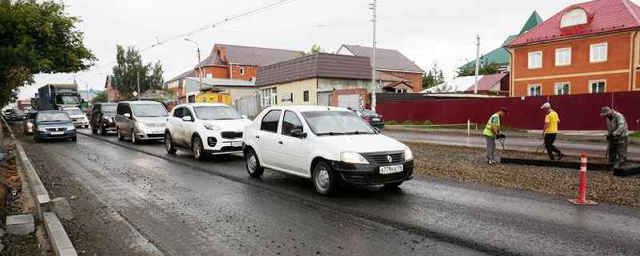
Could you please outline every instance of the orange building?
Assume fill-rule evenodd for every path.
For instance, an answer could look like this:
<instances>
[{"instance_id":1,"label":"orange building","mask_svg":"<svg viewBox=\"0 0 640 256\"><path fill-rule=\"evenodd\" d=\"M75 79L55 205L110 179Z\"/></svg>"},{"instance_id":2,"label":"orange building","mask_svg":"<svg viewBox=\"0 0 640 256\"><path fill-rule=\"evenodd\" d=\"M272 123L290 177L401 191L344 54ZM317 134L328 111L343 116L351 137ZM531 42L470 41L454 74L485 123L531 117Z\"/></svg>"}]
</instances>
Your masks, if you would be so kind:
<instances>
[{"instance_id":1,"label":"orange building","mask_svg":"<svg viewBox=\"0 0 640 256\"><path fill-rule=\"evenodd\" d=\"M510 73L511 71L510 92L511 96L530 96L576 94L631 91L640 89L639 73L640 63L640 7L627 0L597 0L567 7L548 20L512 41L508 46L511 57Z\"/></svg>"}]
</instances>

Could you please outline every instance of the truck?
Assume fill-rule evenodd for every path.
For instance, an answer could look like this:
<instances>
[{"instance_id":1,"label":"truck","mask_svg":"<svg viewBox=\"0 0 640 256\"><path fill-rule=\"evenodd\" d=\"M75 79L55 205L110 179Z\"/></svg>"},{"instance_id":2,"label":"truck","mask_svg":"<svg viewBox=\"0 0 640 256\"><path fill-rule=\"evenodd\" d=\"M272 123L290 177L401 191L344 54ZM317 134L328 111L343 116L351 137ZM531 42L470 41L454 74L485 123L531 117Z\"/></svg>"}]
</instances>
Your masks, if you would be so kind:
<instances>
[{"instance_id":1,"label":"truck","mask_svg":"<svg viewBox=\"0 0 640 256\"><path fill-rule=\"evenodd\" d=\"M77 84L48 84L38 89L37 98L37 103L35 104L37 111L44 110L62 110L65 108L74 107L80 107L83 102L77 88Z\"/></svg>"}]
</instances>

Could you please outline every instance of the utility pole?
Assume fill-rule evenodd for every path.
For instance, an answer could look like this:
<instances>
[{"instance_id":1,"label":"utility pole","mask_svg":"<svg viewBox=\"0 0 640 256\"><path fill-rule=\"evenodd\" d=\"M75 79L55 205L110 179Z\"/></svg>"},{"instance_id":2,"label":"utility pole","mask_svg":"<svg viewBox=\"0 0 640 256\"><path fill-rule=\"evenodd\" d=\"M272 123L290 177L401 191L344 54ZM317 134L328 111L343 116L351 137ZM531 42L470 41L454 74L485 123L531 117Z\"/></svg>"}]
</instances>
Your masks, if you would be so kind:
<instances>
[{"instance_id":1,"label":"utility pole","mask_svg":"<svg viewBox=\"0 0 640 256\"><path fill-rule=\"evenodd\" d=\"M373 10L373 20L372 18L373 26L373 42L372 65L372 88L371 111L376 112L376 101L377 86L378 88L376 74L377 76L376 69L376 49L377 41L376 37L377 27L377 0L373 0L373 4L370 4L370 9Z\"/></svg>"},{"instance_id":2,"label":"utility pole","mask_svg":"<svg viewBox=\"0 0 640 256\"><path fill-rule=\"evenodd\" d=\"M474 94L478 94L478 80L480 64L480 37L481 36L477 35L477 50L475 68L475 77L474 90Z\"/></svg>"},{"instance_id":3,"label":"utility pole","mask_svg":"<svg viewBox=\"0 0 640 256\"><path fill-rule=\"evenodd\" d=\"M137 93L138 91L137 99L139 102L141 93L140 90L140 86L139 75L139 71L135 74L137 74Z\"/></svg>"},{"instance_id":4,"label":"utility pole","mask_svg":"<svg viewBox=\"0 0 640 256\"><path fill-rule=\"evenodd\" d=\"M200 86L200 91L204 90L203 89L203 82L202 78L203 74L202 67L201 57L199 45L196 41L191 40L187 38L184 39L184 40L195 44L197 48L198 62L198 66L199 72L198 70L199 76L198 74Z\"/></svg>"},{"instance_id":5,"label":"utility pole","mask_svg":"<svg viewBox=\"0 0 640 256\"><path fill-rule=\"evenodd\" d=\"M86 90L86 97L88 103L89 100L89 96L90 98L89 93L89 86L87 82L85 82Z\"/></svg>"}]
</instances>

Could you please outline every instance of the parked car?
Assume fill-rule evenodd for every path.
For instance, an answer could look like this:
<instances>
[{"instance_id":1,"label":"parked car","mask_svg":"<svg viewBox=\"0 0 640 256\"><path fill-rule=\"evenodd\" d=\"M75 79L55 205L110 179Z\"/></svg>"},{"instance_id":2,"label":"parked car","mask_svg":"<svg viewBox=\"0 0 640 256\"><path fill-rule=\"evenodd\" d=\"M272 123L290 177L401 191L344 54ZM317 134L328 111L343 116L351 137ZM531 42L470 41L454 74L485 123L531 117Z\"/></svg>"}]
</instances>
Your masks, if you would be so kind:
<instances>
[{"instance_id":1,"label":"parked car","mask_svg":"<svg viewBox=\"0 0 640 256\"><path fill-rule=\"evenodd\" d=\"M375 112L371 110L359 110L355 112L360 116L360 117L366 121L372 126L379 129L383 129L384 127L384 120L382 115L380 115Z\"/></svg>"},{"instance_id":2,"label":"parked car","mask_svg":"<svg viewBox=\"0 0 640 256\"><path fill-rule=\"evenodd\" d=\"M84 112L79 108L67 108L63 110L69 115L73 122L76 128L83 128L81 127L88 128L89 126L89 120Z\"/></svg>"},{"instance_id":3,"label":"parked car","mask_svg":"<svg viewBox=\"0 0 640 256\"><path fill-rule=\"evenodd\" d=\"M164 105L158 102L152 101L126 101L118 103L116 110L116 131L118 139L122 141L128 138L132 143L136 144L142 141L153 141L164 140L164 134L167 121L168 113Z\"/></svg>"},{"instance_id":4,"label":"parked car","mask_svg":"<svg viewBox=\"0 0 640 256\"><path fill-rule=\"evenodd\" d=\"M90 123L91 129L93 134L97 134L100 130L100 134L104 136L110 131L116 131L116 124L115 119L116 113L117 103L97 103L92 106L90 117Z\"/></svg>"},{"instance_id":5,"label":"parked car","mask_svg":"<svg viewBox=\"0 0 640 256\"><path fill-rule=\"evenodd\" d=\"M33 133L34 141L37 143L43 140L62 139L70 139L75 142L77 139L76 129L70 117L66 112L57 110L53 110L49 111L37 111L32 122L33 124Z\"/></svg>"},{"instance_id":6,"label":"parked car","mask_svg":"<svg viewBox=\"0 0 640 256\"><path fill-rule=\"evenodd\" d=\"M24 135L29 135L33 134L33 120L35 119L36 113L35 111L31 111L29 112L28 112L23 123L23 129Z\"/></svg>"},{"instance_id":7,"label":"parked car","mask_svg":"<svg viewBox=\"0 0 640 256\"><path fill-rule=\"evenodd\" d=\"M279 106L265 109L244 131L243 138L247 172L253 177L260 177L266 168L311 179L318 193L324 195L331 194L340 183L356 185L384 185L388 187L398 187L405 181L412 178L414 165L412 152L409 147L376 131L361 118L351 111L343 108L312 106Z\"/></svg>"},{"instance_id":8,"label":"parked car","mask_svg":"<svg viewBox=\"0 0 640 256\"><path fill-rule=\"evenodd\" d=\"M174 108L168 120L167 128L165 132L165 146L168 153L174 154L178 148L192 151L196 160L202 160L207 156L238 153L242 153L242 136L244 128L252 122L246 119L235 110L227 105L211 103L213 104L201 103L203 104L186 104L180 105Z\"/></svg>"},{"instance_id":9,"label":"parked car","mask_svg":"<svg viewBox=\"0 0 640 256\"><path fill-rule=\"evenodd\" d=\"M25 114L24 112L18 109L7 109L3 114L6 121L20 121L24 120Z\"/></svg>"}]
</instances>

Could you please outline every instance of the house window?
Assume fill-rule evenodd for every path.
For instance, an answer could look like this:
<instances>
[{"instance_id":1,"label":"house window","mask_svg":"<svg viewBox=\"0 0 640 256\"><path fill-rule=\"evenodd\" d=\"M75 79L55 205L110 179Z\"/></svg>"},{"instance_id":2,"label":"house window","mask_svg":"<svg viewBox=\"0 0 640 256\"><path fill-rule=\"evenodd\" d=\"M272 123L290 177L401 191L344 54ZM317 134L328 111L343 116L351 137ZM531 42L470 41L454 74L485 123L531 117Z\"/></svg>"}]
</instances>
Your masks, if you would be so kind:
<instances>
[{"instance_id":1,"label":"house window","mask_svg":"<svg viewBox=\"0 0 640 256\"><path fill-rule=\"evenodd\" d=\"M561 28L585 24L588 22L587 15L586 11L584 9L578 8L565 13L562 17L561 20Z\"/></svg>"},{"instance_id":2,"label":"house window","mask_svg":"<svg viewBox=\"0 0 640 256\"><path fill-rule=\"evenodd\" d=\"M571 64L571 48L563 48L559 49L556 49L556 56L555 54L556 59L555 60L556 66L567 66Z\"/></svg>"},{"instance_id":3,"label":"house window","mask_svg":"<svg viewBox=\"0 0 640 256\"><path fill-rule=\"evenodd\" d=\"M303 100L304 102L308 102L310 101L309 96L309 91L304 91L303 94Z\"/></svg>"},{"instance_id":4,"label":"house window","mask_svg":"<svg viewBox=\"0 0 640 256\"><path fill-rule=\"evenodd\" d=\"M528 96L540 96L541 94L541 85L529 85L528 88Z\"/></svg>"},{"instance_id":5,"label":"house window","mask_svg":"<svg viewBox=\"0 0 640 256\"><path fill-rule=\"evenodd\" d=\"M261 96L261 105L264 106L268 106L277 105L277 89L275 88L270 88L266 89L262 89L260 92Z\"/></svg>"},{"instance_id":6,"label":"house window","mask_svg":"<svg viewBox=\"0 0 640 256\"><path fill-rule=\"evenodd\" d=\"M213 74L206 74L206 78L213 78Z\"/></svg>"},{"instance_id":7,"label":"house window","mask_svg":"<svg viewBox=\"0 0 640 256\"><path fill-rule=\"evenodd\" d=\"M542 68L542 51L537 51L539 52L530 52L528 58L528 67L529 69L533 69Z\"/></svg>"},{"instance_id":8,"label":"house window","mask_svg":"<svg viewBox=\"0 0 640 256\"><path fill-rule=\"evenodd\" d=\"M284 93L286 94L282 94L281 102L286 103L284 102L289 103L293 103L293 93Z\"/></svg>"},{"instance_id":9,"label":"house window","mask_svg":"<svg viewBox=\"0 0 640 256\"><path fill-rule=\"evenodd\" d=\"M594 44L590 46L590 62L603 62L607 61L608 49L608 44L606 43L601 43L599 44Z\"/></svg>"},{"instance_id":10,"label":"house window","mask_svg":"<svg viewBox=\"0 0 640 256\"><path fill-rule=\"evenodd\" d=\"M590 81L589 92L592 93L602 93L606 92L606 81L604 80L598 80L594 81Z\"/></svg>"},{"instance_id":11,"label":"house window","mask_svg":"<svg viewBox=\"0 0 640 256\"><path fill-rule=\"evenodd\" d=\"M239 71L240 75L244 75L245 73L245 72L244 68L240 68Z\"/></svg>"},{"instance_id":12,"label":"house window","mask_svg":"<svg viewBox=\"0 0 640 256\"><path fill-rule=\"evenodd\" d=\"M405 93L408 91L405 89L395 89L395 92L398 93Z\"/></svg>"},{"instance_id":13,"label":"house window","mask_svg":"<svg viewBox=\"0 0 640 256\"><path fill-rule=\"evenodd\" d=\"M570 83L566 82L562 82L560 83L556 83L555 86L555 94L558 95L566 95L570 94Z\"/></svg>"}]
</instances>

